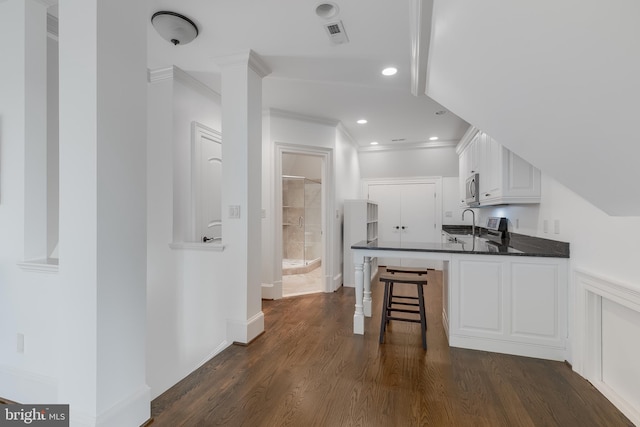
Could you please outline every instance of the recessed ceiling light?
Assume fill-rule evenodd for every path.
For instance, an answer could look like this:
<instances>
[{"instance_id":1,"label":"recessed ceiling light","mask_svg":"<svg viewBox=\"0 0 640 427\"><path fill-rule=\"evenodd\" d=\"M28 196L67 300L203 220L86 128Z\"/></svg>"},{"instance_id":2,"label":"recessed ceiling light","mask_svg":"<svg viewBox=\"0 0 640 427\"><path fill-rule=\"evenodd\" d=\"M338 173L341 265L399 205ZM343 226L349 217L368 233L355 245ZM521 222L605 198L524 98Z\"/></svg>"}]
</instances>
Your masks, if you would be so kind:
<instances>
[{"instance_id":1,"label":"recessed ceiling light","mask_svg":"<svg viewBox=\"0 0 640 427\"><path fill-rule=\"evenodd\" d=\"M357 123L360 124L366 124L367 122L367 120L365 119L361 119L357 120Z\"/></svg>"},{"instance_id":2,"label":"recessed ceiling light","mask_svg":"<svg viewBox=\"0 0 640 427\"><path fill-rule=\"evenodd\" d=\"M438 140L438 137L436 136L432 137L429 138L430 141L434 141Z\"/></svg>"},{"instance_id":3,"label":"recessed ceiling light","mask_svg":"<svg viewBox=\"0 0 640 427\"><path fill-rule=\"evenodd\" d=\"M318 16L325 19L329 19L335 17L339 12L339 7L334 3L328 2L326 3L322 3L317 6L315 12Z\"/></svg>"},{"instance_id":4,"label":"recessed ceiling light","mask_svg":"<svg viewBox=\"0 0 640 427\"><path fill-rule=\"evenodd\" d=\"M396 74L398 70L394 67L389 67L382 70L382 74L386 76L392 76Z\"/></svg>"},{"instance_id":5,"label":"recessed ceiling light","mask_svg":"<svg viewBox=\"0 0 640 427\"><path fill-rule=\"evenodd\" d=\"M374 141L369 144L371 145L378 145L378 142Z\"/></svg>"}]
</instances>

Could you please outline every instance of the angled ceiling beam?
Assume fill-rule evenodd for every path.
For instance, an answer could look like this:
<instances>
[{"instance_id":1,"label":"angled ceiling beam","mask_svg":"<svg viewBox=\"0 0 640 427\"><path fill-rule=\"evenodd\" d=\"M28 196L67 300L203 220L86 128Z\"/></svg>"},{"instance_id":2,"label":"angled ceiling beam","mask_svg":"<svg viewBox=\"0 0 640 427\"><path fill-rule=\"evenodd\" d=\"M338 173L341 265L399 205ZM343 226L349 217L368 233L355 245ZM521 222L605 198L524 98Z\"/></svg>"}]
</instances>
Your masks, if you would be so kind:
<instances>
[{"instance_id":1,"label":"angled ceiling beam","mask_svg":"<svg viewBox=\"0 0 640 427\"><path fill-rule=\"evenodd\" d=\"M428 62L428 53L431 34L431 25L433 5L433 0L411 0L411 6L412 10L410 26L411 40L411 93L415 96L420 96L425 95L426 89Z\"/></svg>"}]
</instances>

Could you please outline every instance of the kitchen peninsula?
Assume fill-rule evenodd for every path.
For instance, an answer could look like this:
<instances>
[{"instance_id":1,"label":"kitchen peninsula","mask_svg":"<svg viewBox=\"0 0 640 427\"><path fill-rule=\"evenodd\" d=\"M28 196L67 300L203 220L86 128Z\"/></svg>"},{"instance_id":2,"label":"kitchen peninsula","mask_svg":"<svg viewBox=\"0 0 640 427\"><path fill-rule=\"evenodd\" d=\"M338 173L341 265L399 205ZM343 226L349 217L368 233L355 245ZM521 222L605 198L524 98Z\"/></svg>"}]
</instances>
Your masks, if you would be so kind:
<instances>
[{"instance_id":1,"label":"kitchen peninsula","mask_svg":"<svg viewBox=\"0 0 640 427\"><path fill-rule=\"evenodd\" d=\"M352 246L355 273L356 299L354 318L354 334L364 334L364 318L371 316L371 298L370 281L363 279L370 276L371 258L384 257L404 259L438 260L443 262L443 322L450 346L562 361L566 359L568 270L569 244L512 233L510 240L497 242L477 237L448 235L444 232L442 242L390 244L383 242L358 242Z\"/></svg>"}]
</instances>

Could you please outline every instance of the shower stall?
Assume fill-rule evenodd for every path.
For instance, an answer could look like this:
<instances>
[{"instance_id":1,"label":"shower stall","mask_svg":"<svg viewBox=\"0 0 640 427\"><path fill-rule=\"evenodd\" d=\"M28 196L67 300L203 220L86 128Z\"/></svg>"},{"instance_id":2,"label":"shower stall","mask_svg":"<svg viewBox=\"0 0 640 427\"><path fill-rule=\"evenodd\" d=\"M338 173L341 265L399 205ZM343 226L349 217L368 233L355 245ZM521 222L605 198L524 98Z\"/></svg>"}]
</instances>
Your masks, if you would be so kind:
<instances>
[{"instance_id":1,"label":"shower stall","mask_svg":"<svg viewBox=\"0 0 640 427\"><path fill-rule=\"evenodd\" d=\"M300 176L282 175L283 225L283 275L298 274L306 273L320 266L322 249L321 236L321 224L322 220L321 199L322 189L321 182Z\"/></svg>"}]
</instances>

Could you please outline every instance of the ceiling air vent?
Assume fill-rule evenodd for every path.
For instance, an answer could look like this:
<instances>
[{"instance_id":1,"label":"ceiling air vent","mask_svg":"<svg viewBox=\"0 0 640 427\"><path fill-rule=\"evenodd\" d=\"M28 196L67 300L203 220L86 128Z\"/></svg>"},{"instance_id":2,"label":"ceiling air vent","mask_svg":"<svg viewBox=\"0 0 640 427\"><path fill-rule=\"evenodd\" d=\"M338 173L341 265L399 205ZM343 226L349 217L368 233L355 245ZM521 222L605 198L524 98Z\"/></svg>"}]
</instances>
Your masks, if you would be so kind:
<instances>
[{"instance_id":1,"label":"ceiling air vent","mask_svg":"<svg viewBox=\"0 0 640 427\"><path fill-rule=\"evenodd\" d=\"M325 30L326 30L331 42L335 44L341 44L346 43L349 41L343 25L342 21L337 21L325 24L324 23Z\"/></svg>"}]
</instances>

